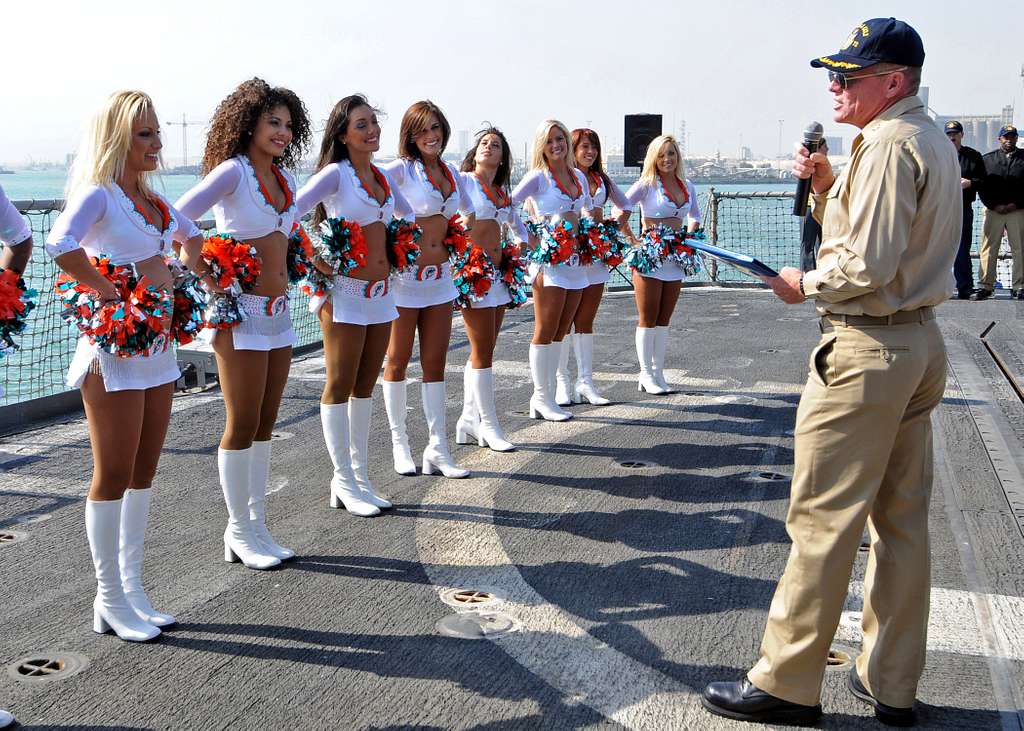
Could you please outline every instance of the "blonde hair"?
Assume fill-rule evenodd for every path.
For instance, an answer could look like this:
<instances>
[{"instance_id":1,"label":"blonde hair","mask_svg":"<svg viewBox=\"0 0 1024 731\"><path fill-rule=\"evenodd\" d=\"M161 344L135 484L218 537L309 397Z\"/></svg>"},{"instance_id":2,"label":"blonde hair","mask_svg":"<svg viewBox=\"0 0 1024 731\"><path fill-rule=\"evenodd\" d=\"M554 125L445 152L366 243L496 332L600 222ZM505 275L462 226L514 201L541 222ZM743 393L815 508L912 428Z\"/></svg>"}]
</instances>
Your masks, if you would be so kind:
<instances>
[{"instance_id":1,"label":"blonde hair","mask_svg":"<svg viewBox=\"0 0 1024 731\"><path fill-rule=\"evenodd\" d=\"M566 153L565 161L569 170L574 169L575 164L572 159L571 134L566 126L558 120L549 119L544 121L538 126L535 134L532 158L532 169L537 170L545 169L550 171L550 167L544 155L544 151L551 129L556 128L562 131L565 139Z\"/></svg>"},{"instance_id":2,"label":"blonde hair","mask_svg":"<svg viewBox=\"0 0 1024 731\"><path fill-rule=\"evenodd\" d=\"M668 134L663 134L653 139L647 148L639 181L650 185L654 184L658 175L657 164L658 158L662 148L665 144L671 144L677 154L677 166L674 174L685 191L685 176L684 163L680 148L675 137Z\"/></svg>"},{"instance_id":3,"label":"blonde hair","mask_svg":"<svg viewBox=\"0 0 1024 731\"><path fill-rule=\"evenodd\" d=\"M70 198L74 192L84 186L95 185L107 186L118 181L123 174L128 153L132 143L133 124L146 113L156 114L151 98L141 91L119 91L111 95L92 116L83 136L69 175L65 197ZM140 172L138 182L140 192L147 196L152 195L151 172Z\"/></svg>"}]
</instances>

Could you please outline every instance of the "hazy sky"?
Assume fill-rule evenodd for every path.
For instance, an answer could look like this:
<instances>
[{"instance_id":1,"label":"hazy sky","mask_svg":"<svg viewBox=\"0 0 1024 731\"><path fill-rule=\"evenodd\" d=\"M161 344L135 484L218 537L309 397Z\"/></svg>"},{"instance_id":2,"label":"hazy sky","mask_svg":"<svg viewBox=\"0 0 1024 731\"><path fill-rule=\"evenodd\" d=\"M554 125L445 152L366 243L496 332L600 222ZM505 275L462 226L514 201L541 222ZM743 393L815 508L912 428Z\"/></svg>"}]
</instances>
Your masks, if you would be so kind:
<instances>
[{"instance_id":1,"label":"hazy sky","mask_svg":"<svg viewBox=\"0 0 1024 731\"><path fill-rule=\"evenodd\" d=\"M298 92L320 127L335 100L358 90L387 112L381 153L394 154L401 115L411 102L428 96L444 109L454 129L476 130L484 119L503 127L519 157L539 121L556 116L571 128L589 123L609 146L621 143L624 113L663 113L667 132L686 119L691 154L736 155L741 142L760 156L778 152L780 118L787 151L810 119L823 121L827 133L853 137L853 129L832 124L824 71L808 68L809 58L836 51L856 24L867 18L894 14L917 27L927 52L923 83L931 88L930 106L939 114L996 113L1008 102L1021 107L1023 47L1014 38L1015 14L1006 3L933 0L847 3L735 0L687 1L637 0L453 2L309 0L226 2L203 0L149 3L125 0L52 1L5 0L0 7L5 39L0 47L5 114L0 142L0 164L61 158L76 147L83 120L105 95L120 88L140 88L152 95L162 120L208 120L216 104L241 80L255 75ZM181 128L164 126L165 157L176 163L181 157ZM190 158L202 150L203 127L189 129Z\"/></svg>"}]
</instances>

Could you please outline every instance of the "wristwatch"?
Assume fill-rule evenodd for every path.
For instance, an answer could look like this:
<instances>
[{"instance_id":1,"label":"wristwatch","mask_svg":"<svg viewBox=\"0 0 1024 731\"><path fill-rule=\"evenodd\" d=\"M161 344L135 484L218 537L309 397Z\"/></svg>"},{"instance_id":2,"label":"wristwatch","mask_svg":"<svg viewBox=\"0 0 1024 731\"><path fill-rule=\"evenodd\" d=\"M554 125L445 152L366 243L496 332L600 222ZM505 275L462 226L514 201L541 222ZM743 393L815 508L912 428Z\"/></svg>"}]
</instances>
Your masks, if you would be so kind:
<instances>
[{"instance_id":1,"label":"wristwatch","mask_svg":"<svg viewBox=\"0 0 1024 731\"><path fill-rule=\"evenodd\" d=\"M801 295L806 299L806 294L804 288L804 274L801 274L799 281L799 290Z\"/></svg>"}]
</instances>

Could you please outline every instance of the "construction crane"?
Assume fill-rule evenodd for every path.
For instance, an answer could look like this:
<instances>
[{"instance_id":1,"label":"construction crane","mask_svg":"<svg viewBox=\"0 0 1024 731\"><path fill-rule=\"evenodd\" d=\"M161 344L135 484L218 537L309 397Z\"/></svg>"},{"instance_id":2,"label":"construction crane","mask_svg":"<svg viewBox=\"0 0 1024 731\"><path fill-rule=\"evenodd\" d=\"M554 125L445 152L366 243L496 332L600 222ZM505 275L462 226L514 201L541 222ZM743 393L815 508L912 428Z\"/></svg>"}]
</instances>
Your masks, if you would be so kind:
<instances>
[{"instance_id":1,"label":"construction crane","mask_svg":"<svg viewBox=\"0 0 1024 731\"><path fill-rule=\"evenodd\" d=\"M182 130L183 162L183 167L188 167L187 131L187 127L205 124L207 123L204 121L187 121L184 112L182 115L181 121L169 121L165 124L181 126Z\"/></svg>"}]
</instances>

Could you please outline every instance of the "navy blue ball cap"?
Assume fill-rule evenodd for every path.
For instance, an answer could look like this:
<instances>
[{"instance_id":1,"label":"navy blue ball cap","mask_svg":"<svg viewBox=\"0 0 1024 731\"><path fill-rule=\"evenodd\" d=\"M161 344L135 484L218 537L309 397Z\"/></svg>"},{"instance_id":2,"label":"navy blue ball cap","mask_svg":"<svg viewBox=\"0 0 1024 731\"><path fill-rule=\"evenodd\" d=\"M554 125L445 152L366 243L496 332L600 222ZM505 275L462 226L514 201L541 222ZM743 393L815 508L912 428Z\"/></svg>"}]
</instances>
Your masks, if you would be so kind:
<instances>
[{"instance_id":1,"label":"navy blue ball cap","mask_svg":"<svg viewBox=\"0 0 1024 731\"><path fill-rule=\"evenodd\" d=\"M951 120L945 123L944 129L946 134L959 133L963 134L964 130L962 125L959 121Z\"/></svg>"},{"instance_id":2,"label":"navy blue ball cap","mask_svg":"<svg viewBox=\"0 0 1024 731\"><path fill-rule=\"evenodd\" d=\"M879 63L889 63L912 67L922 67L925 55L922 41L918 33L907 23L890 17L870 19L857 26L851 33L838 53L810 60L810 66L841 72L848 72L870 67Z\"/></svg>"},{"instance_id":3,"label":"navy blue ball cap","mask_svg":"<svg viewBox=\"0 0 1024 731\"><path fill-rule=\"evenodd\" d=\"M1005 125L1000 129L999 133L999 137L1018 137L1018 131L1016 127L1012 125Z\"/></svg>"}]
</instances>

